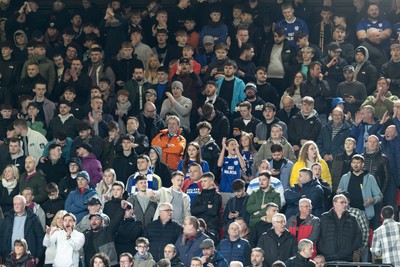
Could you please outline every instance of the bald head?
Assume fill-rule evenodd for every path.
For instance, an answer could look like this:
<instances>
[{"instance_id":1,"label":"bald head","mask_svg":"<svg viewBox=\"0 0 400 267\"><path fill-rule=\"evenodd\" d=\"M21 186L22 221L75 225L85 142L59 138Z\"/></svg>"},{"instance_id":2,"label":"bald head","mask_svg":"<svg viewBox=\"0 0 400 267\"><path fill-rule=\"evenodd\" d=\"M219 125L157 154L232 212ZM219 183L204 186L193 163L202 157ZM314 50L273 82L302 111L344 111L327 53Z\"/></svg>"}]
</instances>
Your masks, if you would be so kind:
<instances>
[{"instance_id":1,"label":"bald head","mask_svg":"<svg viewBox=\"0 0 400 267\"><path fill-rule=\"evenodd\" d=\"M374 43L379 44L381 41L379 37L380 37L380 31L378 29L374 28L371 28L367 30L367 39Z\"/></svg>"},{"instance_id":2,"label":"bald head","mask_svg":"<svg viewBox=\"0 0 400 267\"><path fill-rule=\"evenodd\" d=\"M371 153L376 152L379 148L379 138L375 135L370 135L367 140L366 145L366 149L367 153Z\"/></svg>"},{"instance_id":3,"label":"bald head","mask_svg":"<svg viewBox=\"0 0 400 267\"><path fill-rule=\"evenodd\" d=\"M395 126L396 125L391 125L387 127L385 131L385 139L388 141L390 141L394 139L398 134L397 130Z\"/></svg>"}]
</instances>

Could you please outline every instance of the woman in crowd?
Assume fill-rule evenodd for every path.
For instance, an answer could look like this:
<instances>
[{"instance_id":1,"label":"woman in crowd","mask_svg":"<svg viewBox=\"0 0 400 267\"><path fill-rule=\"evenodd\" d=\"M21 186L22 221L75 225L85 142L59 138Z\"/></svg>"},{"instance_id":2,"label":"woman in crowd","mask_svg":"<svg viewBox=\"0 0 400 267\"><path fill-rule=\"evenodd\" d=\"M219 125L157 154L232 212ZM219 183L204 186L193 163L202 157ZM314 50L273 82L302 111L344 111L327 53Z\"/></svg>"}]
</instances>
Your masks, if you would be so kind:
<instances>
[{"instance_id":1,"label":"woman in crowd","mask_svg":"<svg viewBox=\"0 0 400 267\"><path fill-rule=\"evenodd\" d=\"M202 169L203 173L211 171L207 162L208 161L203 160L201 156L201 153L199 144L195 142L190 142L192 143L189 143L185 152L184 157L179 163L177 169L185 174L185 179L189 179L189 168L192 163L195 162L202 166Z\"/></svg>"},{"instance_id":2,"label":"woman in crowd","mask_svg":"<svg viewBox=\"0 0 400 267\"><path fill-rule=\"evenodd\" d=\"M298 181L299 170L306 167L311 169L311 167L314 163L319 162L322 167L322 171L321 178L325 181L332 185L332 181L330 172L327 164L325 160L320 156L318 148L314 141L308 141L303 144L300 150L298 161L294 164L291 175L290 180L290 187L299 182Z\"/></svg>"},{"instance_id":3,"label":"woman in crowd","mask_svg":"<svg viewBox=\"0 0 400 267\"><path fill-rule=\"evenodd\" d=\"M16 239L14 242L14 250L10 254L5 261L5 266L10 267L18 267L22 266L27 267L34 267L36 266L34 257L31 254L28 249L28 245L26 240L24 239Z\"/></svg>"},{"instance_id":4,"label":"woman in crowd","mask_svg":"<svg viewBox=\"0 0 400 267\"><path fill-rule=\"evenodd\" d=\"M161 161L162 159L162 150L160 147L156 146L151 146L148 151L148 155L151 161L151 168L153 172L161 178L163 187L168 187L172 186L171 177L171 173L167 165Z\"/></svg>"},{"instance_id":5,"label":"woman in crowd","mask_svg":"<svg viewBox=\"0 0 400 267\"><path fill-rule=\"evenodd\" d=\"M13 208L13 198L14 196L19 194L19 173L18 168L14 165L7 165L3 171L2 176L1 174L0 193L0 205L3 212L4 214Z\"/></svg>"},{"instance_id":6,"label":"woman in crowd","mask_svg":"<svg viewBox=\"0 0 400 267\"><path fill-rule=\"evenodd\" d=\"M154 84L158 84L157 71L157 70L160 65L160 63L157 56L153 54L150 54L147 61L148 63L146 67L145 65L145 80L150 83Z\"/></svg>"},{"instance_id":7,"label":"woman in crowd","mask_svg":"<svg viewBox=\"0 0 400 267\"><path fill-rule=\"evenodd\" d=\"M111 199L112 195L111 191L112 187L112 185L117 179L116 174L114 169L111 168L107 169L103 172L103 177L100 183L97 184L96 189L99 198L103 204L104 206L104 203Z\"/></svg>"},{"instance_id":8,"label":"woman in crowd","mask_svg":"<svg viewBox=\"0 0 400 267\"><path fill-rule=\"evenodd\" d=\"M254 176L253 177L252 171L254 160L254 156L257 151L254 147L253 143L252 141L253 137L252 133L242 132L240 141L239 148L240 151L246 166L246 172L242 172L242 176L247 184L251 181Z\"/></svg>"},{"instance_id":9,"label":"woman in crowd","mask_svg":"<svg viewBox=\"0 0 400 267\"><path fill-rule=\"evenodd\" d=\"M99 252L100 253L96 253L92 258L90 262L91 267L110 267L110 262L109 258L105 253Z\"/></svg>"},{"instance_id":10,"label":"woman in crowd","mask_svg":"<svg viewBox=\"0 0 400 267\"><path fill-rule=\"evenodd\" d=\"M283 106L282 99L286 96L290 96L293 100L296 107L300 109L300 106L302 98L300 92L300 86L302 82L306 79L305 75L300 72L297 72L294 77L294 81L293 82L285 91L282 96L280 104L280 107L282 110Z\"/></svg>"},{"instance_id":11,"label":"woman in crowd","mask_svg":"<svg viewBox=\"0 0 400 267\"><path fill-rule=\"evenodd\" d=\"M45 238L43 241L43 245L46 247L45 256L45 267L52 267L53 265L54 260L56 251L56 244L51 244L48 239ZM63 226L63 219L64 215L68 212L65 210L59 210L54 217L50 226L50 235L56 231L61 230L62 230Z\"/></svg>"}]
</instances>

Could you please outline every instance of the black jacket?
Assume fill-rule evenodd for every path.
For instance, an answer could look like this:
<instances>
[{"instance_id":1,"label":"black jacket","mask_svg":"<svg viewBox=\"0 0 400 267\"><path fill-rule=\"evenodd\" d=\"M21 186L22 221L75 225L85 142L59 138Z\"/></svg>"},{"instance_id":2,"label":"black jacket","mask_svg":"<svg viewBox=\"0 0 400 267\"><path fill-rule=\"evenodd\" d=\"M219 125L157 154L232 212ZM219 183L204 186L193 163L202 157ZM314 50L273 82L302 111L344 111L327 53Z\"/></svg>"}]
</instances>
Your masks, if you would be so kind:
<instances>
[{"instance_id":1,"label":"black jacket","mask_svg":"<svg viewBox=\"0 0 400 267\"><path fill-rule=\"evenodd\" d=\"M136 172L137 168L137 154L136 154L134 149L132 149L132 151L130 155L129 156L125 156L122 152L117 153L113 160L113 164L112 165L115 171L119 181L126 183L130 175L134 174Z\"/></svg>"},{"instance_id":2,"label":"black jacket","mask_svg":"<svg viewBox=\"0 0 400 267\"><path fill-rule=\"evenodd\" d=\"M9 193L7 188L3 186L3 185L0 181L0 204L3 214L13 209L13 197L19 194L19 184L17 183L14 189Z\"/></svg>"},{"instance_id":3,"label":"black jacket","mask_svg":"<svg viewBox=\"0 0 400 267\"><path fill-rule=\"evenodd\" d=\"M211 135L215 140L219 147L222 143L223 136L228 138L230 135L230 125L229 121L226 116L224 116L222 112L216 110L215 109L216 115L213 120L210 121L204 117L204 116L200 118L199 122L205 121L209 122L212 126Z\"/></svg>"},{"instance_id":4,"label":"black jacket","mask_svg":"<svg viewBox=\"0 0 400 267\"><path fill-rule=\"evenodd\" d=\"M220 210L222 205L222 196L217 192L215 188L210 189L203 189L201 193L195 197L194 201L191 204L191 214L196 217L204 219L207 225L210 230L219 230L218 218L220 214ZM212 205L212 207L208 209L208 205Z\"/></svg>"},{"instance_id":5,"label":"black jacket","mask_svg":"<svg viewBox=\"0 0 400 267\"><path fill-rule=\"evenodd\" d=\"M46 225L50 226L53 219L57 212L64 209L65 203L65 199L60 196L56 199L49 199L45 201L45 202L41 204L41 208L42 208L46 215Z\"/></svg>"},{"instance_id":6,"label":"black jacket","mask_svg":"<svg viewBox=\"0 0 400 267\"><path fill-rule=\"evenodd\" d=\"M114 236L117 255L119 255L124 252L130 252L133 256L137 252L135 249L135 243L137 238L143 236L143 229L142 222L136 220L136 217L132 217L127 219L123 219L120 223L117 229L115 236Z\"/></svg>"},{"instance_id":7,"label":"black jacket","mask_svg":"<svg viewBox=\"0 0 400 267\"><path fill-rule=\"evenodd\" d=\"M91 229L84 232L85 238L85 242L83 248L85 252L85 258L84 256L85 263L90 265L90 259L94 256L87 252L90 251L89 248L94 248L95 253L102 252L106 253L110 259L110 264L113 265L117 264L118 259L118 255L116 253L114 240L114 236L123 217L124 211L125 210L120 207L117 211L115 217L110 220L110 224L107 226L105 226L96 232ZM93 244L89 244L90 241Z\"/></svg>"},{"instance_id":8,"label":"black jacket","mask_svg":"<svg viewBox=\"0 0 400 267\"><path fill-rule=\"evenodd\" d=\"M151 148L155 150L158 156L158 160L157 161L153 167L152 171L161 178L162 182L162 186L167 188L171 186L172 186L171 177L171 173L167 165L161 161L162 159L162 150L160 147L156 146L152 146L148 148L151 149Z\"/></svg>"},{"instance_id":9,"label":"black jacket","mask_svg":"<svg viewBox=\"0 0 400 267\"><path fill-rule=\"evenodd\" d=\"M318 250L318 254L325 256L326 261L333 261L338 260L351 262L353 258L353 252L361 247L361 242L362 236L360 228L354 216L345 211L342 215L341 219L339 219L333 209L323 214L320 219L320 234L317 245Z\"/></svg>"},{"instance_id":10,"label":"black jacket","mask_svg":"<svg viewBox=\"0 0 400 267\"><path fill-rule=\"evenodd\" d=\"M285 39L283 43L283 45L281 53L281 58L283 65L285 73L284 79L285 79L289 78L292 73L293 67L296 61L296 54L293 47L290 45L289 41ZM268 69L269 64L270 62L271 52L275 43L273 42L266 42L263 47L258 61L258 65L263 66Z\"/></svg>"},{"instance_id":11,"label":"black jacket","mask_svg":"<svg viewBox=\"0 0 400 267\"><path fill-rule=\"evenodd\" d=\"M378 75L378 73L377 69L370 61L366 61L360 69L356 77L355 76L356 80L364 84L366 88L367 92L367 95L372 95L376 89L376 83Z\"/></svg>"},{"instance_id":12,"label":"black jacket","mask_svg":"<svg viewBox=\"0 0 400 267\"><path fill-rule=\"evenodd\" d=\"M257 246L258 242L261 236L270 229L272 228L272 223L268 222L267 222L264 220L260 220L260 221L256 223L254 227L251 229L250 234L248 240L252 248L258 247Z\"/></svg>"},{"instance_id":13,"label":"black jacket","mask_svg":"<svg viewBox=\"0 0 400 267\"><path fill-rule=\"evenodd\" d=\"M149 239L150 243L149 251L152 255L155 261L159 261L160 259L164 258L164 247L168 244L174 244L177 239L182 233L183 228L179 223L173 220L168 221L167 223L163 225L160 219L158 219L148 224L145 228L143 236Z\"/></svg>"},{"instance_id":14,"label":"black jacket","mask_svg":"<svg viewBox=\"0 0 400 267\"><path fill-rule=\"evenodd\" d=\"M34 258L42 258L43 248L42 241L43 243L44 234L42 226L37 215L32 212L30 208L26 207L25 210L26 216L26 220L24 226L24 237L27 242L29 248ZM11 210L6 214L2 224L0 228L0 248L1 254L4 259L8 256L11 251L11 242L12 238L13 226L15 215L15 211Z\"/></svg>"},{"instance_id":15,"label":"black jacket","mask_svg":"<svg viewBox=\"0 0 400 267\"><path fill-rule=\"evenodd\" d=\"M314 79L310 77L307 80L302 82L300 86L300 91L301 97L309 96L314 98L315 103L314 105L315 110L320 114L325 114L328 110L327 98L331 97L333 92L330 88L328 82L324 80Z\"/></svg>"},{"instance_id":16,"label":"black jacket","mask_svg":"<svg viewBox=\"0 0 400 267\"><path fill-rule=\"evenodd\" d=\"M363 154L365 161L364 169L369 171L368 172L374 176L379 187L381 191L384 195L389 186L392 175L391 170L389 164L389 159L380 149L372 154L364 153Z\"/></svg>"},{"instance_id":17,"label":"black jacket","mask_svg":"<svg viewBox=\"0 0 400 267\"><path fill-rule=\"evenodd\" d=\"M152 132L150 136L147 136L149 140L151 140L162 130L166 128L166 125L162 118L157 114L154 120L153 121L152 128L148 131ZM143 111L141 111L137 116L137 117L139 121L139 126L138 130L140 134L142 134L146 135L147 130L144 116Z\"/></svg>"},{"instance_id":18,"label":"black jacket","mask_svg":"<svg viewBox=\"0 0 400 267\"><path fill-rule=\"evenodd\" d=\"M270 267L277 260L285 261L296 254L297 250L297 241L295 236L294 236L286 229L280 237L277 236L274 229L272 228L265 233L261 236L258 242L257 246L263 249L265 253L264 258L265 263Z\"/></svg>"},{"instance_id":19,"label":"black jacket","mask_svg":"<svg viewBox=\"0 0 400 267\"><path fill-rule=\"evenodd\" d=\"M201 148L202 159L206 161L209 164L210 170L215 176L219 176L219 171L218 173L219 168L217 165L218 158L221 150L219 146L218 146L215 141L211 136L211 139L202 147Z\"/></svg>"},{"instance_id":20,"label":"black jacket","mask_svg":"<svg viewBox=\"0 0 400 267\"><path fill-rule=\"evenodd\" d=\"M296 145L300 146L300 139L311 140L316 141L319 134L321 130L321 122L318 116L318 113L314 111L313 113L306 118L302 114L300 110L297 115L293 117L289 120L288 131L289 142L292 146Z\"/></svg>"},{"instance_id":21,"label":"black jacket","mask_svg":"<svg viewBox=\"0 0 400 267\"><path fill-rule=\"evenodd\" d=\"M316 263L309 258L305 258L301 255L298 252L296 255L290 258L285 262L286 266L287 267L314 267Z\"/></svg>"}]
</instances>

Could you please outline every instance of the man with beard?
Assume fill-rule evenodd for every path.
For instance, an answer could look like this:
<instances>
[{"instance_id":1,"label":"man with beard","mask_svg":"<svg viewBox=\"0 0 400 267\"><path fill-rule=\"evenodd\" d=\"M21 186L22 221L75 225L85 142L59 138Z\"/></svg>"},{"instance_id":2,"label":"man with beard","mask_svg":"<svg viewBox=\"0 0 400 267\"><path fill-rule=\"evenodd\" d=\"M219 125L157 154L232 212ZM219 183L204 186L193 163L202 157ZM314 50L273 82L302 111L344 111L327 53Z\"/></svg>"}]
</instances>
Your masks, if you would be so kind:
<instances>
[{"instance_id":1,"label":"man with beard","mask_svg":"<svg viewBox=\"0 0 400 267\"><path fill-rule=\"evenodd\" d=\"M258 61L261 66L265 67L265 72L269 71L268 72L269 80L276 88L283 90L288 87L289 83L289 77L294 61L295 56L295 52L293 48L290 44L286 37L284 28L275 28L273 32L273 38L274 42L267 42L264 47ZM276 105L279 104L271 100L268 100ZM269 96L266 92L264 96Z\"/></svg>"},{"instance_id":2,"label":"man with beard","mask_svg":"<svg viewBox=\"0 0 400 267\"><path fill-rule=\"evenodd\" d=\"M258 67L257 67L255 72L256 84L258 90L258 94L264 102L265 101L270 102L274 104L275 106L279 106L280 101L280 97L278 92L276 88L268 82L266 81L269 77L269 75L266 68L262 66ZM282 89L287 87L279 87L282 88Z\"/></svg>"},{"instance_id":3,"label":"man with beard","mask_svg":"<svg viewBox=\"0 0 400 267\"><path fill-rule=\"evenodd\" d=\"M75 89L76 95L75 101L81 106L85 104L89 99L91 83L90 77L85 73L82 72L83 66L81 59L73 59L71 63L70 69L66 70L63 75L63 79L61 79L60 84L60 94L65 91L66 87L72 87Z\"/></svg>"},{"instance_id":4,"label":"man with beard","mask_svg":"<svg viewBox=\"0 0 400 267\"><path fill-rule=\"evenodd\" d=\"M53 231L49 226L46 226L46 234L43 242L45 247L55 246L56 248L54 261L52 265L56 267L67 266L71 266L75 267L79 266L79 251L83 246L85 242L85 236L81 233L74 229L76 224L76 217L72 213L68 213L63 216L63 229L57 231Z\"/></svg>"},{"instance_id":5,"label":"man with beard","mask_svg":"<svg viewBox=\"0 0 400 267\"><path fill-rule=\"evenodd\" d=\"M378 220L379 213L377 214L375 213L374 206L378 204L382 199L383 196L381 191L374 176L363 169L365 162L364 157L357 154L352 157L351 164L352 170L346 174L342 176L342 177L338 186L338 191L348 191L350 195L350 200L351 206L359 209L365 212L366 216L369 221L373 220L372 228L376 229L378 225L374 225L375 221L374 217ZM369 136L367 143L372 143L369 145L372 149L374 138L378 143L377 136Z\"/></svg>"},{"instance_id":6,"label":"man with beard","mask_svg":"<svg viewBox=\"0 0 400 267\"><path fill-rule=\"evenodd\" d=\"M97 85L98 86L101 78L108 78L111 82L112 88L111 86L111 91L114 91L115 77L115 76L114 72L111 67L106 65L103 61L103 51L101 48L95 47L97 48L92 48L90 52L90 64L87 68L87 75L90 77L91 81L91 86Z\"/></svg>"},{"instance_id":7,"label":"man with beard","mask_svg":"<svg viewBox=\"0 0 400 267\"><path fill-rule=\"evenodd\" d=\"M38 169L42 170L46 175L46 182L48 183L53 182L58 185L62 178L67 175L67 166L63 157L61 157L62 154L61 145L55 143L48 146L49 156L47 157L42 157L38 165Z\"/></svg>"},{"instance_id":8,"label":"man with beard","mask_svg":"<svg viewBox=\"0 0 400 267\"><path fill-rule=\"evenodd\" d=\"M166 128L166 125L163 119L157 114L157 110L156 106L151 102L149 101L145 103L144 108L137 116L139 121L139 126L138 130L140 134L147 136L151 141L161 130Z\"/></svg>"},{"instance_id":9,"label":"man with beard","mask_svg":"<svg viewBox=\"0 0 400 267\"><path fill-rule=\"evenodd\" d=\"M345 110L351 112L351 114L355 115L359 109L362 103L367 96L365 85L358 81L356 81L354 71L354 66L348 65L343 68L343 74L346 80L338 84L336 92L336 96L342 98L346 103L344 104Z\"/></svg>"},{"instance_id":10,"label":"man with beard","mask_svg":"<svg viewBox=\"0 0 400 267\"><path fill-rule=\"evenodd\" d=\"M224 66L224 77L222 77L217 80L218 90L218 96L226 100L226 101L230 107L231 115L234 111L236 105L242 101L245 97L244 88L245 90L245 85L243 81L239 78L235 77L235 75L237 68L236 62L232 60L228 60Z\"/></svg>"},{"instance_id":11,"label":"man with beard","mask_svg":"<svg viewBox=\"0 0 400 267\"><path fill-rule=\"evenodd\" d=\"M177 64L176 73L172 77L171 81L178 81L182 83L184 89L183 96L188 98L192 100L194 107L197 107L197 99L198 99L202 82L198 75L196 73L196 68L195 64L199 65L189 54L194 54L194 48L189 46L187 49L186 45L183 49L183 55L184 57L179 60ZM172 91L174 89L172 85L171 87ZM184 56L187 52L189 55ZM168 97L168 93L167 94Z\"/></svg>"},{"instance_id":12,"label":"man with beard","mask_svg":"<svg viewBox=\"0 0 400 267\"><path fill-rule=\"evenodd\" d=\"M255 54L255 49L253 45L248 43L246 43L242 45L240 52L240 57L235 60L237 64L237 68L236 75L240 78L245 82L249 82L254 81L254 77L256 68L256 66L252 61L253 58Z\"/></svg>"},{"instance_id":13,"label":"man with beard","mask_svg":"<svg viewBox=\"0 0 400 267\"><path fill-rule=\"evenodd\" d=\"M136 154L140 155L141 154L145 153L146 150L149 146L149 140L147 136L138 132L139 124L139 120L135 117L128 117L126 121L126 128L127 134L131 134L134 138L134 142L132 146L135 150Z\"/></svg>"},{"instance_id":14,"label":"man with beard","mask_svg":"<svg viewBox=\"0 0 400 267\"><path fill-rule=\"evenodd\" d=\"M161 108L160 115L162 118L166 118L167 112L172 112L176 114L180 120L182 126L190 130L190 116L193 104L192 98L190 98L183 96L184 88L182 82L178 81L174 81L171 86L172 94L169 92L165 93L167 97L164 101ZM191 96L194 97L196 96Z\"/></svg>"},{"instance_id":15,"label":"man with beard","mask_svg":"<svg viewBox=\"0 0 400 267\"><path fill-rule=\"evenodd\" d=\"M38 64L39 70L39 72L44 79L48 82L47 86L49 95L52 92L56 79L54 64L51 60L46 57L46 45L43 43L38 42L34 46L34 54L24 63L21 74L21 79L26 78L24 77L28 76L27 71L27 67L32 63Z\"/></svg>"},{"instance_id":16,"label":"man with beard","mask_svg":"<svg viewBox=\"0 0 400 267\"><path fill-rule=\"evenodd\" d=\"M143 109L145 97L144 96L144 92L151 87L152 84L149 83L145 80L144 75L144 70L143 66L138 66L134 68L134 69L131 80L125 82L124 86L123 84L123 89L128 91L129 93L129 102L131 103L132 107L132 114L137 114Z\"/></svg>"},{"instance_id":17,"label":"man with beard","mask_svg":"<svg viewBox=\"0 0 400 267\"><path fill-rule=\"evenodd\" d=\"M219 89L217 83L214 81L210 80L205 83L204 87L205 99L201 98L199 102L199 107L197 111L198 115L202 116L202 107L205 103L209 103L213 104L214 108L219 111L223 113L226 117L230 115L230 110L228 104L226 100L218 96L218 91Z\"/></svg>"},{"instance_id":18,"label":"man with beard","mask_svg":"<svg viewBox=\"0 0 400 267\"><path fill-rule=\"evenodd\" d=\"M83 247L85 254L84 259L86 266L90 266L90 260L96 253L100 252L104 252L109 256L110 260L110 264L113 266L117 264L118 258L116 251L114 240L114 236L120 223L124 216L125 210L127 206L126 200L121 202L121 207L115 211L115 216L110 220L110 224L106 226L105 224L105 220L109 220L108 216L102 213L95 213L89 216L90 222L90 229L84 233L85 237L85 243Z\"/></svg>"},{"instance_id":19,"label":"man with beard","mask_svg":"<svg viewBox=\"0 0 400 267\"><path fill-rule=\"evenodd\" d=\"M33 89L36 82L46 80L40 75L39 71L39 67L37 63L28 63L26 67L26 76L20 80L13 93L13 97L18 97L18 99L23 95L32 95L32 89Z\"/></svg>"},{"instance_id":20,"label":"man with beard","mask_svg":"<svg viewBox=\"0 0 400 267\"><path fill-rule=\"evenodd\" d=\"M257 95L258 93L258 89L256 85L256 84L249 82L251 83L247 83L245 88L244 91L247 97L243 100L251 104L251 109L252 115L260 121L264 119L263 114L263 107L265 103L265 101ZM238 117L240 113L240 104L244 102L242 102L236 106L235 109L234 117Z\"/></svg>"},{"instance_id":21,"label":"man with beard","mask_svg":"<svg viewBox=\"0 0 400 267\"><path fill-rule=\"evenodd\" d=\"M354 60L355 62L354 66L355 70L355 79L365 85L368 95L372 94L376 88L376 80L378 76L378 72L376 68L369 60L369 52L367 48L363 46L356 47Z\"/></svg>"},{"instance_id":22,"label":"man with beard","mask_svg":"<svg viewBox=\"0 0 400 267\"><path fill-rule=\"evenodd\" d=\"M251 267L262 267L264 266L263 261L264 263L264 253L263 249L259 248L260 247L256 247L252 249L251 256Z\"/></svg>"},{"instance_id":23,"label":"man with beard","mask_svg":"<svg viewBox=\"0 0 400 267\"><path fill-rule=\"evenodd\" d=\"M251 133L255 136L256 127L261 121L252 114L252 104L248 101L242 101L238 106L240 114L240 117L233 120L232 124L232 128L233 136L239 141L241 134L242 136L242 132ZM245 91L254 91L253 89L249 89Z\"/></svg>"}]
</instances>

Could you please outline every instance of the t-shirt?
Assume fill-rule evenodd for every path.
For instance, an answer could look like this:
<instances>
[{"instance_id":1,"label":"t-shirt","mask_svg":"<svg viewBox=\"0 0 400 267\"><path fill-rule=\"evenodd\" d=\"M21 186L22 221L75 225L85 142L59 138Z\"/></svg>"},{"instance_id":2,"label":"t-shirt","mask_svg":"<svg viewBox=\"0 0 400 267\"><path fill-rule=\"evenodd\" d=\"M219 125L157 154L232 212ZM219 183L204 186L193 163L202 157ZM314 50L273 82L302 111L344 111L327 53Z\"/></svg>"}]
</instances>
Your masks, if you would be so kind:
<instances>
[{"instance_id":1,"label":"t-shirt","mask_svg":"<svg viewBox=\"0 0 400 267\"><path fill-rule=\"evenodd\" d=\"M188 195L189 195L191 202L193 202L194 198L202 192L200 191L202 191L200 186L200 182L196 182L198 183L193 183L187 187L187 189L183 191ZM188 182L191 180L187 180L184 182Z\"/></svg>"},{"instance_id":2,"label":"t-shirt","mask_svg":"<svg viewBox=\"0 0 400 267\"><path fill-rule=\"evenodd\" d=\"M232 158L228 157L225 157L224 160L221 171L222 173L221 177L220 192L227 192L232 193L231 185L234 180L242 178L241 177L241 170L240 163L237 157Z\"/></svg>"},{"instance_id":3,"label":"t-shirt","mask_svg":"<svg viewBox=\"0 0 400 267\"><path fill-rule=\"evenodd\" d=\"M222 82L220 89L219 97L223 98L228 104L229 106L231 103L233 98L233 94L234 86L235 79L234 79L230 81L224 80Z\"/></svg>"},{"instance_id":4,"label":"t-shirt","mask_svg":"<svg viewBox=\"0 0 400 267\"><path fill-rule=\"evenodd\" d=\"M288 40L292 47L297 48L297 45L295 40L294 37L297 32L309 33L308 27L305 21L301 19L297 18L296 18L294 22L290 23L288 22L284 19L280 21L276 24L275 28L283 28L285 29L286 39Z\"/></svg>"},{"instance_id":5,"label":"t-shirt","mask_svg":"<svg viewBox=\"0 0 400 267\"><path fill-rule=\"evenodd\" d=\"M172 193L173 197L171 203L174 208L173 216L172 218L178 222L182 224L183 220L183 200L182 196L183 196L182 192L177 192L179 191L172 190Z\"/></svg>"}]
</instances>

